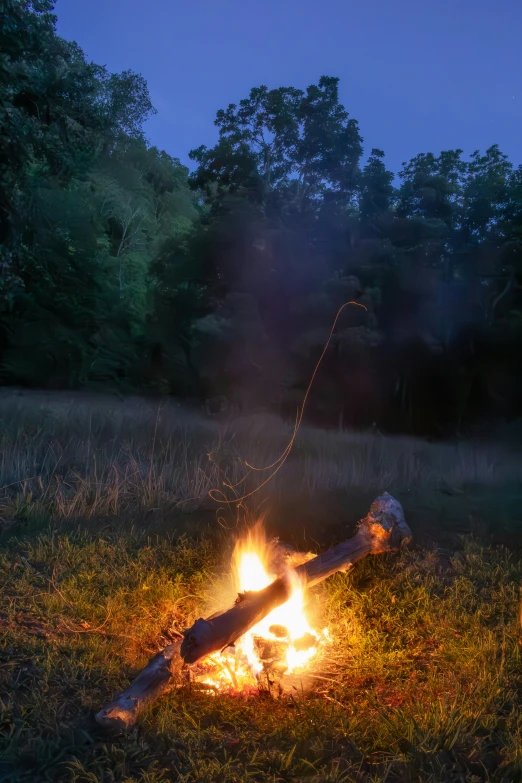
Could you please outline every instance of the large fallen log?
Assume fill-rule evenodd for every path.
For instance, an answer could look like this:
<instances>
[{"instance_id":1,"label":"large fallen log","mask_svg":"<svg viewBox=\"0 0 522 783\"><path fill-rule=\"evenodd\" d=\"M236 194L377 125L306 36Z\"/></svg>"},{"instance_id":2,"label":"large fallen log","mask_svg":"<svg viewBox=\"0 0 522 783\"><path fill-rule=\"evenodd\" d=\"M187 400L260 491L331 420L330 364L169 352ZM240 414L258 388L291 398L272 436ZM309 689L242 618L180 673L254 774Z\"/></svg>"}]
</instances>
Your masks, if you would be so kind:
<instances>
[{"instance_id":1,"label":"large fallen log","mask_svg":"<svg viewBox=\"0 0 522 783\"><path fill-rule=\"evenodd\" d=\"M113 702L96 715L96 721L105 728L131 728L145 708L164 692L182 681L182 664L192 664L212 653L228 647L290 597L295 579L310 588L336 572L348 570L353 564L367 555L392 551L411 540L411 532L405 521L402 505L387 492L374 501L367 516L362 520L354 537L286 572L263 590L239 595L237 601L230 609L206 619L200 618L183 635L183 640L174 642L154 657L126 691L116 697Z\"/></svg>"}]
</instances>

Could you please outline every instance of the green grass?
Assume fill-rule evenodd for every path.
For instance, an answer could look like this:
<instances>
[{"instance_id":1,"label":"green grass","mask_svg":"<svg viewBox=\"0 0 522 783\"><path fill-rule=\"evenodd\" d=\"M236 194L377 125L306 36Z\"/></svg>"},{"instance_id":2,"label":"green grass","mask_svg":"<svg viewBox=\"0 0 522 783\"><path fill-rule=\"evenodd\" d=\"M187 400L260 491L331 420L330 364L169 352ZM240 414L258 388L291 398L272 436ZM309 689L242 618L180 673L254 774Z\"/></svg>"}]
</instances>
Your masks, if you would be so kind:
<instances>
[{"instance_id":1,"label":"green grass","mask_svg":"<svg viewBox=\"0 0 522 783\"><path fill-rule=\"evenodd\" d=\"M158 700L130 735L109 737L98 730L92 715L121 690L154 652L206 610L215 592L216 575L230 553L232 535L202 510L184 514L165 462L194 480L189 461L180 467L172 449L166 456L159 444L180 439L179 425L155 429L155 414L145 421L92 411L90 431L59 412L42 418L37 410L14 413L4 424L2 478L33 480L3 490L3 531L0 535L0 781L121 782L200 781L335 781L397 783L404 781L497 781L501 783L522 780L522 679L519 610L522 567L517 550L491 545L487 534L454 536L450 549L431 539L426 544L413 506L407 515L416 539L409 551L360 561L350 573L332 577L311 596L334 636L320 664L320 676L311 691L276 700L235 697L187 688ZM201 423L178 455L224 441L215 424ZM308 458L320 464L323 444L331 443L336 461L342 460L342 437L318 433L308 436ZM109 479L115 463L123 465L123 454L133 456L139 466L140 484ZM333 527L325 544L349 535L341 523ZM382 444L382 450L398 449L397 444Z\"/></svg>"},{"instance_id":2,"label":"green grass","mask_svg":"<svg viewBox=\"0 0 522 783\"><path fill-rule=\"evenodd\" d=\"M470 538L449 560L432 551L418 550L359 563L350 574L332 577L319 593L324 618L334 636L321 667L322 676L312 692L274 702L186 691L170 694L151 709L139 727L127 737L106 738L96 729L92 716L175 631L191 623L205 603L216 557L221 555L224 543L212 536L193 540L110 532L100 537L79 531L43 533L5 542L0 561L3 599L0 659L0 780L142 781L345 780L378 781L515 780L522 769L521 656L517 624L518 588L522 575L521 563L503 549L484 549Z\"/></svg>"}]
</instances>

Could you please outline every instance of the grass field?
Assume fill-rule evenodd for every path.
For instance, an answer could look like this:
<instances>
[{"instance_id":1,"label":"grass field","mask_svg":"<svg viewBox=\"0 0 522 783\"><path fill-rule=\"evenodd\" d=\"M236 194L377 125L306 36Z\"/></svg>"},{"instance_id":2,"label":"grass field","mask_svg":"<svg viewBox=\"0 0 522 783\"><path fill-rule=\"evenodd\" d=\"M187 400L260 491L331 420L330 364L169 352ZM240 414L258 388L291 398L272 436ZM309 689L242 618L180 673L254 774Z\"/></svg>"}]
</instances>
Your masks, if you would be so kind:
<instances>
[{"instance_id":1,"label":"grass field","mask_svg":"<svg viewBox=\"0 0 522 783\"><path fill-rule=\"evenodd\" d=\"M521 464L513 450L481 443L427 444L419 441L302 429L291 459L270 485L244 508L220 506L208 499L208 490L242 477L245 459L264 466L283 449L289 432L278 420L264 416L219 423L166 404L104 398L5 394L0 400L1 427L0 502L0 781L83 781L88 782L231 781L431 781L522 781L522 682L520 632ZM270 530L301 546L317 549L347 537L376 494L386 488L402 501L415 541L407 552L361 561L350 573L334 576L314 591L313 599L332 633L320 681L312 691L277 700L241 698L186 689L163 697L128 736L103 736L91 716L160 648L210 606L219 568L228 559L238 523L265 512ZM253 488L259 476L248 477L245 487Z\"/></svg>"}]
</instances>

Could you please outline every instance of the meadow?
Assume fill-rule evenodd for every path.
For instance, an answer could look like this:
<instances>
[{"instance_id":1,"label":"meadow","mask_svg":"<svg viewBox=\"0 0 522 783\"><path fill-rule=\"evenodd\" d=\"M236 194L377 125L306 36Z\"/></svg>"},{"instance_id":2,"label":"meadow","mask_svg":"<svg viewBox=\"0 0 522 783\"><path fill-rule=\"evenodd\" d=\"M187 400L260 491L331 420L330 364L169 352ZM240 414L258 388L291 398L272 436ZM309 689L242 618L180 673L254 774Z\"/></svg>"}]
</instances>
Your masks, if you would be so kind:
<instances>
[{"instance_id":1,"label":"meadow","mask_svg":"<svg viewBox=\"0 0 522 783\"><path fill-rule=\"evenodd\" d=\"M270 464L284 449L293 427L267 414L232 419L213 419L166 401L65 394L3 393L0 398L0 781L134 782L347 781L360 783L517 781L522 779L521 656L520 586L522 582L520 488L522 465L515 447L498 439L433 443L372 433L324 431L302 426L288 462L268 485L243 503L216 503L207 493L220 487L225 501L246 494L261 482L256 471L231 492L246 472L245 460L260 467ZM128 735L107 736L95 724L93 714L127 684L147 659L208 609L215 594L216 580L242 527L263 515L269 532L298 547L318 551L349 536L375 496L386 489L402 502L414 539L408 550L360 562L349 573L336 575L314 590L312 599L332 632L318 686L277 700L241 697L188 687L160 699Z\"/></svg>"}]
</instances>

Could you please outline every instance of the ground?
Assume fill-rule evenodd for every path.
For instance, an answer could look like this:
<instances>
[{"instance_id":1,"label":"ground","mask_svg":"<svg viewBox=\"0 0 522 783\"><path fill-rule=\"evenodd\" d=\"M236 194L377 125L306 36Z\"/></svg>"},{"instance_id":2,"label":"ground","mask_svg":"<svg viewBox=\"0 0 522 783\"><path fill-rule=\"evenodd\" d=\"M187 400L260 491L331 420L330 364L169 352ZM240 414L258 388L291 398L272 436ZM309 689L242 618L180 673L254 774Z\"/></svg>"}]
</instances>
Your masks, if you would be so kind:
<instances>
[{"instance_id":1,"label":"ground","mask_svg":"<svg viewBox=\"0 0 522 783\"><path fill-rule=\"evenodd\" d=\"M267 416L218 423L164 403L104 398L4 394L0 401L2 447L0 469L0 781L158 782L163 781L345 781L393 783L400 781L522 781L522 697L520 601L522 528L520 459L513 446L478 442L444 444L302 429L289 462L263 490L238 506L209 500L207 490L221 486L223 502L245 470L244 459L263 467L283 450L287 432L281 423ZM317 550L348 537L376 494L386 489L402 501L415 540L406 552L367 559L315 589L311 598L333 635L313 688L276 701L208 693L189 688L163 697L128 736L107 736L98 729L92 717L172 635L209 609L238 527L264 513L269 530L298 546ZM246 479L247 492L260 482L256 471Z\"/></svg>"}]
</instances>

